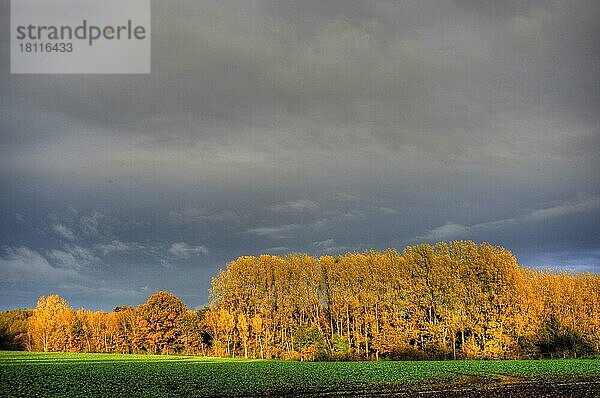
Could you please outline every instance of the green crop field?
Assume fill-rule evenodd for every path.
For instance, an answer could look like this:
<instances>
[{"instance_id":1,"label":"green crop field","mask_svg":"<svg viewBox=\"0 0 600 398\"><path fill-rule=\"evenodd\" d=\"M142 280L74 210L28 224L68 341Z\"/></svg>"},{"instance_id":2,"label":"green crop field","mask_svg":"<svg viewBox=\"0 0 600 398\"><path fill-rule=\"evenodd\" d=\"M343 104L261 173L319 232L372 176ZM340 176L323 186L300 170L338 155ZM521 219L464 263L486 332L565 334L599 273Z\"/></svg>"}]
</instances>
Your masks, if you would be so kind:
<instances>
[{"instance_id":1,"label":"green crop field","mask_svg":"<svg viewBox=\"0 0 600 398\"><path fill-rule=\"evenodd\" d=\"M99 354L68 354L44 353L0 352L0 396L74 396L146 396L150 397L173 396L207 396L304 395L317 393L336 396L402 393L417 391L424 387L441 390L449 386L464 386L470 383L482 384L507 380L543 383L554 380L592 380L593 386L598 386L600 379L600 360L587 359L547 360L448 361L346 362L309 362L221 359L197 357Z\"/></svg>"}]
</instances>

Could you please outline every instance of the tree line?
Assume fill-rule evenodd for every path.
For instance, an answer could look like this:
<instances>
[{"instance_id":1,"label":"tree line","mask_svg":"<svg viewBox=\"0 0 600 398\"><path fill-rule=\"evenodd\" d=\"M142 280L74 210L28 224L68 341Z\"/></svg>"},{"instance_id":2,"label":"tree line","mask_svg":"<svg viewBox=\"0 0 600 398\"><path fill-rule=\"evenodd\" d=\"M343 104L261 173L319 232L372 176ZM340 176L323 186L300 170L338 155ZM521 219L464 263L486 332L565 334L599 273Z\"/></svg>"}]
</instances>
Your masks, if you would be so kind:
<instances>
[{"instance_id":1,"label":"tree line","mask_svg":"<svg viewBox=\"0 0 600 398\"><path fill-rule=\"evenodd\" d=\"M98 352L209 355L222 357L275 358L307 360L366 359L516 358L597 355L600 351L600 275L561 273L521 268L508 250L485 243L478 245L468 240L406 247L401 253L393 249L315 258L308 255L241 257L231 262L213 279L209 307L190 311L181 300L170 293L158 292L136 308L124 306L107 313L82 309L74 310L58 295L42 296L33 310L16 310L0 314L0 338L12 348L42 351Z\"/></svg>"}]
</instances>

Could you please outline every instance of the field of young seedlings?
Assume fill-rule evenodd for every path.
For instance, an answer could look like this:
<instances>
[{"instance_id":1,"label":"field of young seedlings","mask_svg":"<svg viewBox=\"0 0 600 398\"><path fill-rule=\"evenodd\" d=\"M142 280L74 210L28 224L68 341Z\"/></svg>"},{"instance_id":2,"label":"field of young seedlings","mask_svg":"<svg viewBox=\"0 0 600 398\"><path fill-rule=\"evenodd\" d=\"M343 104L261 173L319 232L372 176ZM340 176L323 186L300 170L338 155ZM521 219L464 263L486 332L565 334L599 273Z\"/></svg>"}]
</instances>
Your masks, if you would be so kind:
<instances>
[{"instance_id":1,"label":"field of young seedlings","mask_svg":"<svg viewBox=\"0 0 600 398\"><path fill-rule=\"evenodd\" d=\"M376 395L381 396L404 396L426 391L430 397L447 396L486 396L493 390L496 398L506 396L542 396L600 396L600 360L586 359L569 360L489 361L307 362L203 358L198 357L97 354L76 354L0 352L0 395L5 397L60 396L78 397L101 396L145 396L149 397L198 396L252 396L259 395L304 396L314 394L332 396Z\"/></svg>"}]
</instances>

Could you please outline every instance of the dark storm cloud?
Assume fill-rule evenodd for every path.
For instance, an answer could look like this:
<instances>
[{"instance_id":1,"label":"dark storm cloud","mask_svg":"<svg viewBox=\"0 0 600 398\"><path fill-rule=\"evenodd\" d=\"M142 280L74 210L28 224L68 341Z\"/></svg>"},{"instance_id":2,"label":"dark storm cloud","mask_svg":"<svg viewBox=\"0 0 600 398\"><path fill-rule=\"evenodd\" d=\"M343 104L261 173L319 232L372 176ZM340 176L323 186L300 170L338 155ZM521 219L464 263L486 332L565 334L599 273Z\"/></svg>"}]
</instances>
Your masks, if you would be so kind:
<instances>
[{"instance_id":1,"label":"dark storm cloud","mask_svg":"<svg viewBox=\"0 0 600 398\"><path fill-rule=\"evenodd\" d=\"M206 303L209 280L229 260L243 254L302 252L321 254L412 244L426 240L469 239L507 245L525 265L594 270L600 265L599 186L600 30L595 18L600 12L598 2L496 1L178 1L153 2L152 75L9 75L7 58L0 63L0 177L3 187L0 268L11 277L2 282L2 306L33 305L36 295L52 291L64 294L76 304L94 308L140 302L155 289L171 289L193 306ZM3 31L1 54L8 54L8 0L0 3Z\"/></svg>"}]
</instances>

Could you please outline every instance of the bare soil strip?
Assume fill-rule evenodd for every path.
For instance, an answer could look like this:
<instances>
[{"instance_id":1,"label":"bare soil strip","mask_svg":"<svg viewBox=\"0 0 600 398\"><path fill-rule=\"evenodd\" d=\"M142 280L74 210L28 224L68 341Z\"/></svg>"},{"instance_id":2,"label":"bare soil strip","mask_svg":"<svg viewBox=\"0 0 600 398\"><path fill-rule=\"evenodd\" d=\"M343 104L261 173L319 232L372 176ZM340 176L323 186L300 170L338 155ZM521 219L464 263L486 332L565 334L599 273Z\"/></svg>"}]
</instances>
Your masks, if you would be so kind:
<instances>
[{"instance_id":1,"label":"bare soil strip","mask_svg":"<svg viewBox=\"0 0 600 398\"><path fill-rule=\"evenodd\" d=\"M466 376L460 383L451 383L447 385L439 385L435 384L429 385L411 386L404 388L396 386L360 387L349 389L311 390L298 390L282 392L273 392L266 395L272 397L393 397L405 398L410 397L435 398L471 398L482 397L505 398L525 397L530 398L600 398L600 378L581 378L566 380L536 379L523 379L512 376L504 375L499 379L495 380L471 375Z\"/></svg>"}]
</instances>

